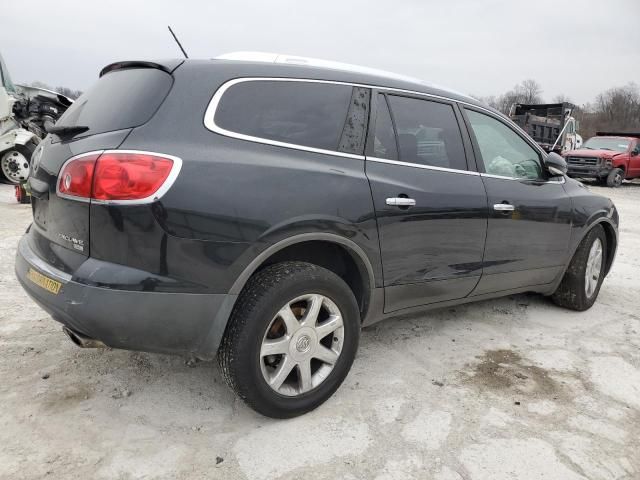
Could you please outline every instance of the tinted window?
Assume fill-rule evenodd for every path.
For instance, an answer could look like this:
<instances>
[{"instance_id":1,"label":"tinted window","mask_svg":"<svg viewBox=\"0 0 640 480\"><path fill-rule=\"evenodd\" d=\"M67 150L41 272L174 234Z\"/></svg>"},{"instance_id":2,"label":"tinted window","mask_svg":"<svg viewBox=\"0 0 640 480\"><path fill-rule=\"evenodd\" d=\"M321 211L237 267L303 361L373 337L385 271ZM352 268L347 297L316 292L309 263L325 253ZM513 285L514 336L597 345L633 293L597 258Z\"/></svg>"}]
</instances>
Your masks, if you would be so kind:
<instances>
[{"instance_id":1,"label":"tinted window","mask_svg":"<svg viewBox=\"0 0 640 480\"><path fill-rule=\"evenodd\" d=\"M466 170L466 162L461 134L452 106L445 104L424 100L397 96L388 96L397 134L401 161L446 168L462 169Z\"/></svg>"},{"instance_id":2,"label":"tinted window","mask_svg":"<svg viewBox=\"0 0 640 480\"><path fill-rule=\"evenodd\" d=\"M264 139L328 150L337 150L347 119L347 115L352 98L352 86L308 82L272 81L250 81L233 85L224 93L215 113L215 123L220 127L230 131Z\"/></svg>"},{"instance_id":3,"label":"tinted window","mask_svg":"<svg viewBox=\"0 0 640 480\"><path fill-rule=\"evenodd\" d=\"M55 125L68 126L88 126L91 130L75 137L83 136L139 126L148 121L164 100L172 85L172 77L168 74L157 69L129 69L110 72L100 78L96 84L77 99L58 121Z\"/></svg>"},{"instance_id":4,"label":"tinted window","mask_svg":"<svg viewBox=\"0 0 640 480\"><path fill-rule=\"evenodd\" d=\"M466 110L467 115L479 147L486 172L490 174L518 178L539 179L543 177L539 153L510 128L501 122L489 116L470 110Z\"/></svg>"},{"instance_id":5,"label":"tinted window","mask_svg":"<svg viewBox=\"0 0 640 480\"><path fill-rule=\"evenodd\" d=\"M377 106L374 142L374 156L380 158L397 160L397 148L395 135L392 122L384 94L378 94L377 99Z\"/></svg>"}]
</instances>

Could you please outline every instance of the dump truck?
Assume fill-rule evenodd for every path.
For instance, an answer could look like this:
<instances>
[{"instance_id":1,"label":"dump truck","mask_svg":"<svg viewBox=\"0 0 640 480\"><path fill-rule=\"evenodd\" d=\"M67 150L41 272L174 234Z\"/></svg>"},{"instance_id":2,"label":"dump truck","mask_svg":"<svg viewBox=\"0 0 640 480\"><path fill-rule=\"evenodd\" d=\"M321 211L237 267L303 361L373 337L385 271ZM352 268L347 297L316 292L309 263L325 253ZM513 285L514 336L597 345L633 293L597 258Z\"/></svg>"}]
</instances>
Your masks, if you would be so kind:
<instances>
[{"instance_id":1,"label":"dump truck","mask_svg":"<svg viewBox=\"0 0 640 480\"><path fill-rule=\"evenodd\" d=\"M575 106L567 102L550 104L515 104L510 108L509 117L537 142L547 152L555 152L560 154L564 152L580 148L582 144L582 137L577 133L578 123L572 115Z\"/></svg>"}]
</instances>

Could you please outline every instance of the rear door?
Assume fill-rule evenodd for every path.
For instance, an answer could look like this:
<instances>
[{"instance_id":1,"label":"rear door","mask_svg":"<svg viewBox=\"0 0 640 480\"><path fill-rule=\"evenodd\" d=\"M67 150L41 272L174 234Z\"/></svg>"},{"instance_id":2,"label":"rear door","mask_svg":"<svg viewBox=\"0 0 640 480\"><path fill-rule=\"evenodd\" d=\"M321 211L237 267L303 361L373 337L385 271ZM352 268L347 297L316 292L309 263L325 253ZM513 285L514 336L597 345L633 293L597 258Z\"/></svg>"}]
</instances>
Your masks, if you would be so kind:
<instances>
[{"instance_id":1,"label":"rear door","mask_svg":"<svg viewBox=\"0 0 640 480\"><path fill-rule=\"evenodd\" d=\"M468 169L465 151L471 149L468 140L463 140L459 123L461 119L454 105L445 101L436 101L422 97L402 96L378 92L374 97L375 124L370 128L366 169L371 186L379 233L385 289L385 312L464 297L472 291L480 278L487 222L487 200L479 173Z\"/></svg>"},{"instance_id":2,"label":"rear door","mask_svg":"<svg viewBox=\"0 0 640 480\"><path fill-rule=\"evenodd\" d=\"M489 215L487 236L482 278L473 294L482 294L551 283L566 263L571 230L572 204L563 187L564 177L549 178L543 168L541 152L523 136L496 115L491 115L484 111L469 107L464 109L474 144L474 149L488 197Z\"/></svg>"},{"instance_id":3,"label":"rear door","mask_svg":"<svg viewBox=\"0 0 640 480\"><path fill-rule=\"evenodd\" d=\"M62 247L84 256L89 256L89 223L90 205L88 201L58 197L56 193L58 175L64 163L72 157L90 152L116 148L122 143L132 128L141 125L150 119L165 98L172 85L171 75L157 68L134 68L112 71L102 76L94 86L75 101L58 121L56 126L87 126L87 130L74 136L62 137L50 134L40 144L34 153L29 183L33 196L32 206L34 219L32 240L37 251L55 263L57 247ZM63 269L65 265L57 265Z\"/></svg>"}]
</instances>

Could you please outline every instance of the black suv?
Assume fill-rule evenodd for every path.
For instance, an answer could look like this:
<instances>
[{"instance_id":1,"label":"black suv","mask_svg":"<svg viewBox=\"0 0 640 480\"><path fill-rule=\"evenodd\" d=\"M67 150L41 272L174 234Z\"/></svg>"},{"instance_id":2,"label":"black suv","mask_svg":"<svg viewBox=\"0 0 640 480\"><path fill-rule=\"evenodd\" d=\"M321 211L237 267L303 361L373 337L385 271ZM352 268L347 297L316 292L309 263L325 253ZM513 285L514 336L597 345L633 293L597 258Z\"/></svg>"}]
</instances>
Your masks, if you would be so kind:
<instances>
[{"instance_id":1,"label":"black suv","mask_svg":"<svg viewBox=\"0 0 640 480\"><path fill-rule=\"evenodd\" d=\"M557 155L547 155L509 119L471 98L416 81L348 68L218 59L115 63L102 70L99 81L71 106L34 154L29 187L33 197L33 221L19 244L15 271L26 292L58 321L76 344L184 354L205 359L217 357L228 384L255 410L271 417L292 417L316 408L340 386L355 357L361 327L394 315L529 291L549 295L562 306L584 311L592 305L616 254L618 215L613 203L563 175L567 167Z\"/></svg>"}]
</instances>

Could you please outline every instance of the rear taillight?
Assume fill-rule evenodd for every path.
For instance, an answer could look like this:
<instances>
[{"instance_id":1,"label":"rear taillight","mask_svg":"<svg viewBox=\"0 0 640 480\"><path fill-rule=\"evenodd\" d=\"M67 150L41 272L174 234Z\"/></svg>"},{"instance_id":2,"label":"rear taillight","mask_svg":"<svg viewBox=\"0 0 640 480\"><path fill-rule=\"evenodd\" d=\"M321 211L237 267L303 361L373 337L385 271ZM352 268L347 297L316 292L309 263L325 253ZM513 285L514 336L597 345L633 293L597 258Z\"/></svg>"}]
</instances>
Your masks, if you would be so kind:
<instances>
[{"instance_id":1,"label":"rear taillight","mask_svg":"<svg viewBox=\"0 0 640 480\"><path fill-rule=\"evenodd\" d=\"M76 197L79 199L89 199L91 195L92 181L95 164L101 153L93 153L73 158L66 162L61 171L58 177L58 195Z\"/></svg>"},{"instance_id":2,"label":"rear taillight","mask_svg":"<svg viewBox=\"0 0 640 480\"><path fill-rule=\"evenodd\" d=\"M154 200L168 189L178 173L181 166L180 159L153 153L130 151L106 151L87 154L72 158L63 166L58 179L58 194L64 197L85 200L91 199L101 202L136 203Z\"/></svg>"}]
</instances>

